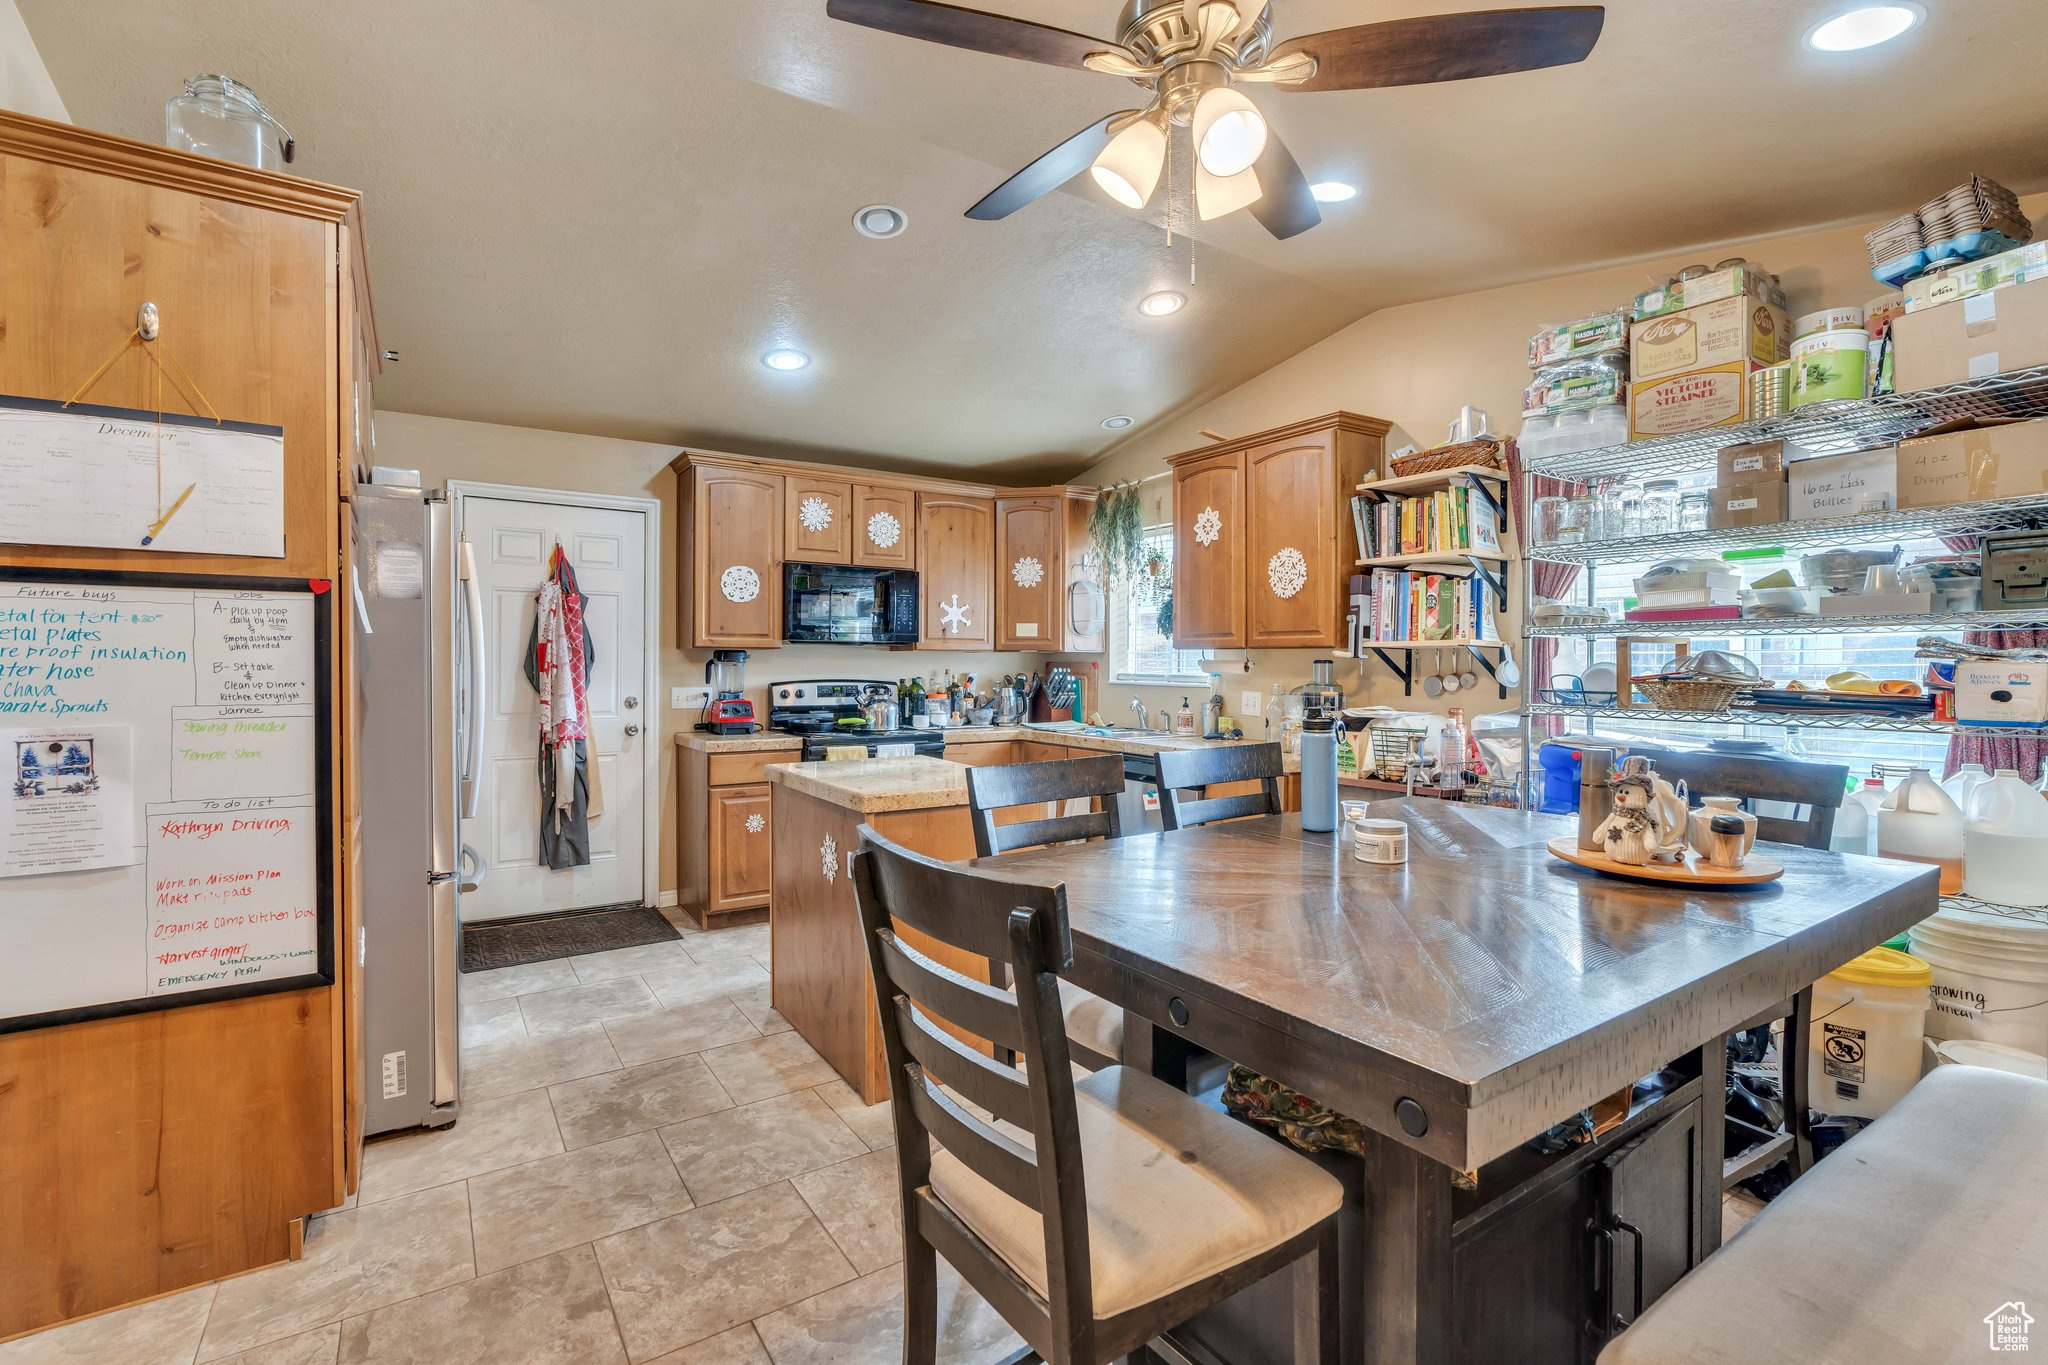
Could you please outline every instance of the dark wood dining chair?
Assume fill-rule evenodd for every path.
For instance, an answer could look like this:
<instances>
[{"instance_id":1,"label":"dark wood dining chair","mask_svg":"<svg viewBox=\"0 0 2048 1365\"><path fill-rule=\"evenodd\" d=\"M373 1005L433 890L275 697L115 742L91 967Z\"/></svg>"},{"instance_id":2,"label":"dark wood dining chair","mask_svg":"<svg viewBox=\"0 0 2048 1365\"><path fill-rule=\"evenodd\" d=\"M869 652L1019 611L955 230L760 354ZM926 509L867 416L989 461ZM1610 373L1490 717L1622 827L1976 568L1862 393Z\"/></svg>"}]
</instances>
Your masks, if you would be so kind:
<instances>
[{"instance_id":1,"label":"dark wood dining chair","mask_svg":"<svg viewBox=\"0 0 2048 1365\"><path fill-rule=\"evenodd\" d=\"M987 857L1019 849L1083 839L1120 837L1121 829L1116 799L1125 787L1122 755L1105 754L1094 757L969 768L966 777L977 855ZM998 824L998 812L1028 806L1063 805L1070 801L1094 799L1094 810Z\"/></svg>"},{"instance_id":2,"label":"dark wood dining chair","mask_svg":"<svg viewBox=\"0 0 2048 1365\"><path fill-rule=\"evenodd\" d=\"M937 1256L943 1256L1048 1365L1106 1365L1273 1272L1292 1267L1297 1360L1335 1365L1338 1353L1336 1222L1342 1186L1316 1165L1137 1069L1117 1066L1074 1080L1058 987L1073 958L1063 887L1014 881L915 854L862 827L851 873L877 998L892 1094L904 1242L905 1365L931 1365L937 1353ZM977 982L920 952L899 927L1009 967L1014 992ZM958 1035L1021 1055L1022 1068L1002 1067Z\"/></svg>"},{"instance_id":3,"label":"dark wood dining chair","mask_svg":"<svg viewBox=\"0 0 2048 1365\"><path fill-rule=\"evenodd\" d=\"M1739 797L1752 812L1758 802L1786 803L1806 809L1803 818L1758 814L1757 840L1826 850L1831 840L1835 815L1845 797L1849 773L1844 765L1632 746L1629 752L1650 758L1659 775L1672 782L1685 781L1690 803L1696 807L1705 796ZM1731 1115L1724 1118L1729 1148L1737 1153L1724 1163L1723 1190L1787 1160L1793 1179L1812 1168L1814 1159L1806 1121L1812 1085L1808 1060L1811 1007L1810 988L1746 1021L1729 1036L1751 1033L1781 1018L1785 1021L1779 1044L1779 1083L1785 1115L1784 1130L1775 1132Z\"/></svg>"},{"instance_id":4,"label":"dark wood dining chair","mask_svg":"<svg viewBox=\"0 0 2048 1365\"><path fill-rule=\"evenodd\" d=\"M1281 746L1275 742L1165 751L1158 755L1158 784L1164 829L1171 831L1227 819L1276 814L1281 812L1280 781L1284 768ZM1258 790L1211 797L1207 792L1215 786L1258 782Z\"/></svg>"},{"instance_id":5,"label":"dark wood dining chair","mask_svg":"<svg viewBox=\"0 0 2048 1365\"><path fill-rule=\"evenodd\" d=\"M982 857L1073 840L1121 837L1117 799L1125 788L1122 755L1106 754L1094 757L969 768L966 777L977 855ZM1095 1070L1121 1061L1125 1030L1124 1010L1062 979L1060 986L1067 1030L1079 1064ZM998 824L999 813L1024 807L1061 807L1061 813ZM1069 802L1090 801L1091 810L1067 814L1063 809Z\"/></svg>"}]
</instances>

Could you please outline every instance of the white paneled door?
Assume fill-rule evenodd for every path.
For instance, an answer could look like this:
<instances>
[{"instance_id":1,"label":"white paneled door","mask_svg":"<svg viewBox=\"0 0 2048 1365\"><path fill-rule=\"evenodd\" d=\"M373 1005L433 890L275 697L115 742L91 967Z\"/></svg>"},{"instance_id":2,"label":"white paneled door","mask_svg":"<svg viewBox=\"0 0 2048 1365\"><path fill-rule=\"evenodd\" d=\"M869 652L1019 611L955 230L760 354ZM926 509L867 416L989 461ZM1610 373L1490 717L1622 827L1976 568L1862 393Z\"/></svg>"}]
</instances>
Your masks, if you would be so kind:
<instances>
[{"instance_id":1,"label":"white paneled door","mask_svg":"<svg viewBox=\"0 0 2048 1365\"><path fill-rule=\"evenodd\" d=\"M647 875L649 778L656 712L649 695L648 563L657 511L628 500L603 500L625 505L592 505L573 493L494 489L488 494L458 487L461 534L471 547L478 574L487 660L484 739L476 817L465 823L464 839L482 851L490 869L483 883L460 899L465 923L626 903L653 903L655 887ZM537 694L525 675L526 650L536 617L536 596L557 543L565 549L587 601L585 620L596 650L586 686L592 732L587 747L601 786L603 813L590 821L590 864L556 871L540 857L539 719Z\"/></svg>"}]
</instances>

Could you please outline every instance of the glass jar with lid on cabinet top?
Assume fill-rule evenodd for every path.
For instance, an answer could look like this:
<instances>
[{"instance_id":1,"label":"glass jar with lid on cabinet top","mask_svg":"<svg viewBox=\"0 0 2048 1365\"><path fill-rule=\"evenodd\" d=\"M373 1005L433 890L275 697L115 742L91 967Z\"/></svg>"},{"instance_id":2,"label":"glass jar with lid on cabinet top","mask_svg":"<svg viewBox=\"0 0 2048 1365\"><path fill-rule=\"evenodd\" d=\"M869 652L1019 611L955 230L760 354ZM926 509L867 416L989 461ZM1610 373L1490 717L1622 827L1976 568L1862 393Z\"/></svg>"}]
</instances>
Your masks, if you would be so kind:
<instances>
[{"instance_id":1,"label":"glass jar with lid on cabinet top","mask_svg":"<svg viewBox=\"0 0 2048 1365\"><path fill-rule=\"evenodd\" d=\"M177 150L196 153L267 170L281 170L295 158L295 141L248 87L224 75L210 74L192 77L186 82L184 92L165 102L166 145Z\"/></svg>"}]
</instances>

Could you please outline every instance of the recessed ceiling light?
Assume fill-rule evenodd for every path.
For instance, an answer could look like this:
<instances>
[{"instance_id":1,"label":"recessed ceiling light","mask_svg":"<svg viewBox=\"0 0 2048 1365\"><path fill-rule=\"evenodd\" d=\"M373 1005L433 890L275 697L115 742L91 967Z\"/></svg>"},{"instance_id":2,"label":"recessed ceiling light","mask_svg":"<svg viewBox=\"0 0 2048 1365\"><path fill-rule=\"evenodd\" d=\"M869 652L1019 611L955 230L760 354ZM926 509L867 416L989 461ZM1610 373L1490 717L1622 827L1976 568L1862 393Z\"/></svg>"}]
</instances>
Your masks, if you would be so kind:
<instances>
[{"instance_id":1,"label":"recessed ceiling light","mask_svg":"<svg viewBox=\"0 0 2048 1365\"><path fill-rule=\"evenodd\" d=\"M1917 3L1887 3L1860 6L1826 19L1809 30L1805 40L1808 46L1823 52L1844 52L1864 49L1895 39L1918 25L1925 17L1925 10Z\"/></svg>"},{"instance_id":2,"label":"recessed ceiling light","mask_svg":"<svg viewBox=\"0 0 2048 1365\"><path fill-rule=\"evenodd\" d=\"M1111 430L1122 430L1133 425L1134 419L1128 416L1120 415L1106 418L1100 424L1103 428Z\"/></svg>"},{"instance_id":3,"label":"recessed ceiling light","mask_svg":"<svg viewBox=\"0 0 2048 1365\"><path fill-rule=\"evenodd\" d=\"M1188 303L1184 294L1169 290L1163 290L1149 294L1142 299L1139 305L1139 311L1146 316L1155 317L1168 316L1181 310Z\"/></svg>"},{"instance_id":4,"label":"recessed ceiling light","mask_svg":"<svg viewBox=\"0 0 2048 1365\"><path fill-rule=\"evenodd\" d=\"M761 355L761 363L770 369L787 372L800 370L810 365L810 357L801 351L790 348L775 348Z\"/></svg>"},{"instance_id":5,"label":"recessed ceiling light","mask_svg":"<svg viewBox=\"0 0 2048 1365\"><path fill-rule=\"evenodd\" d=\"M907 229L908 221L907 213L897 207L881 204L874 204L859 209L853 217L853 225L861 235L875 239L887 239L900 235Z\"/></svg>"},{"instance_id":6,"label":"recessed ceiling light","mask_svg":"<svg viewBox=\"0 0 2048 1365\"><path fill-rule=\"evenodd\" d=\"M1346 202L1357 197L1360 191L1355 185L1340 181L1329 180L1316 182L1311 186L1312 195L1320 203L1335 203Z\"/></svg>"}]
</instances>

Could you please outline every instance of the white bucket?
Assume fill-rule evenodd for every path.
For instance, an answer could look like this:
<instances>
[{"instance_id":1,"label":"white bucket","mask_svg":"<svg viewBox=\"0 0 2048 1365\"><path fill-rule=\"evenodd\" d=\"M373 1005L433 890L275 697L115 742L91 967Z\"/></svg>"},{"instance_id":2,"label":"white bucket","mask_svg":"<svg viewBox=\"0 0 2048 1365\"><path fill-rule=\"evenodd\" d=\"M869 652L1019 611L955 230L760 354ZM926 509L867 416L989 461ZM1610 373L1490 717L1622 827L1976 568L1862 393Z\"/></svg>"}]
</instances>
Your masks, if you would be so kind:
<instances>
[{"instance_id":1,"label":"white bucket","mask_svg":"<svg viewBox=\"0 0 2048 1365\"><path fill-rule=\"evenodd\" d=\"M1950 1039L1934 1045L1937 1064L1973 1065L2048 1080L2048 1056L1998 1044L1966 1039Z\"/></svg>"},{"instance_id":2,"label":"white bucket","mask_svg":"<svg viewBox=\"0 0 2048 1365\"><path fill-rule=\"evenodd\" d=\"M1895 950L1877 947L1813 984L1809 1055L1812 1106L1828 1115L1877 1118L1898 1101L1920 1079L1929 982L1927 965Z\"/></svg>"},{"instance_id":3,"label":"white bucket","mask_svg":"<svg viewBox=\"0 0 2048 1365\"><path fill-rule=\"evenodd\" d=\"M1910 931L1911 951L1934 969L1925 1032L1934 1039L1976 1039L2034 1052L2048 1052L2048 909L1983 906L1942 910Z\"/></svg>"}]
</instances>

